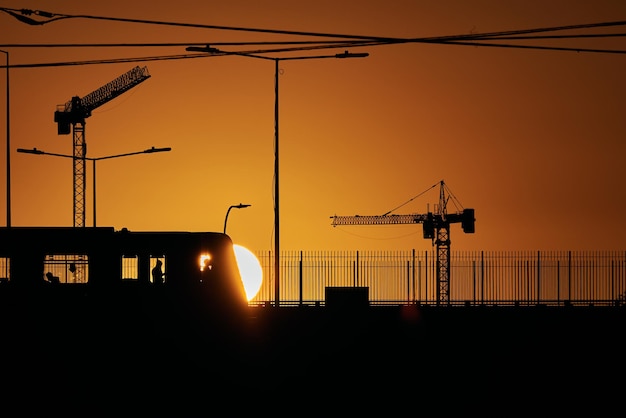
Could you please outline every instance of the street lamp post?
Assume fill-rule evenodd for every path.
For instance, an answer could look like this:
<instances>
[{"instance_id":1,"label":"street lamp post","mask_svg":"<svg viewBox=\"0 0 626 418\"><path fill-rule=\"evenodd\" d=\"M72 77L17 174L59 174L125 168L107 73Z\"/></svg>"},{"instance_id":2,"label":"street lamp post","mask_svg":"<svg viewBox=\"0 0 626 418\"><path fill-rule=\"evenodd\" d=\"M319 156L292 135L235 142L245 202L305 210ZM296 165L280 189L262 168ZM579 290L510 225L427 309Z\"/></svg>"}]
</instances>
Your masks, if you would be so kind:
<instances>
[{"instance_id":1,"label":"street lamp post","mask_svg":"<svg viewBox=\"0 0 626 418\"><path fill-rule=\"evenodd\" d=\"M275 155L274 166L274 231L275 235L274 246L274 263L275 307L279 307L280 301L280 227L279 204L279 77L279 61L296 60L325 59L330 58L340 59L351 58L364 58L370 55L367 53L351 53L347 51L342 53L326 55L297 56L275 57L271 57L255 54L232 52L225 52L208 45L204 47L191 46L186 48L187 51L205 52L211 54L235 55L266 60L274 61L275 71L275 93L274 114L275 132L274 151Z\"/></svg>"},{"instance_id":2,"label":"street lamp post","mask_svg":"<svg viewBox=\"0 0 626 418\"><path fill-rule=\"evenodd\" d=\"M224 234L226 234L226 229L228 217L231 210L232 209L234 208L239 209L246 208L252 206L249 204L241 204L241 203L237 205L231 205L227 210L224 222Z\"/></svg>"},{"instance_id":3,"label":"street lamp post","mask_svg":"<svg viewBox=\"0 0 626 418\"><path fill-rule=\"evenodd\" d=\"M6 54L6 226L11 228L11 183L10 154L10 95L9 90L10 86L9 79L9 52L1 49L0 52Z\"/></svg>"},{"instance_id":4,"label":"street lamp post","mask_svg":"<svg viewBox=\"0 0 626 418\"><path fill-rule=\"evenodd\" d=\"M93 173L93 227L96 227L96 162L100 160L117 158L141 154L145 154L171 151L171 147L163 148L157 148L153 147L141 151L98 157L84 157L84 160L92 161ZM17 152L39 155L47 155L74 159L83 157L76 157L72 155L63 154L46 152L36 148L30 149L17 148Z\"/></svg>"}]
</instances>

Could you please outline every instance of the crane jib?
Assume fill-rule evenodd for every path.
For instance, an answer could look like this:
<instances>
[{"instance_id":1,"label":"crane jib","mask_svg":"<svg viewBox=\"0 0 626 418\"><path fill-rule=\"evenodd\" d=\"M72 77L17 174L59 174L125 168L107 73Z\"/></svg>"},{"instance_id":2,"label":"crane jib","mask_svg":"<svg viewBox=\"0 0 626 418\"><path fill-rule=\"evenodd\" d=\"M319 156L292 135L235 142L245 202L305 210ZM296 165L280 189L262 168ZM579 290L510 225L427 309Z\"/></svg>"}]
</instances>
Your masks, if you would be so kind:
<instances>
[{"instance_id":1,"label":"crane jib","mask_svg":"<svg viewBox=\"0 0 626 418\"><path fill-rule=\"evenodd\" d=\"M85 122L85 118L91 116L91 111L104 104L132 88L136 86L150 77L147 67L142 67L136 66L136 67L99 88L82 98L78 97L74 97L64 105L58 106L58 110L54 113L54 121L57 122L57 130L59 135L68 135L71 131L71 125Z\"/></svg>"},{"instance_id":2,"label":"crane jib","mask_svg":"<svg viewBox=\"0 0 626 418\"><path fill-rule=\"evenodd\" d=\"M147 67L141 67L137 66L129 71L81 98L80 103L81 107L80 112L84 113L83 117L89 116L91 111L113 99L144 81L150 77ZM78 109L74 109L73 104L74 100L69 100L64 107L64 112L69 112L78 111Z\"/></svg>"},{"instance_id":3,"label":"crane jib","mask_svg":"<svg viewBox=\"0 0 626 418\"><path fill-rule=\"evenodd\" d=\"M150 77L146 67L140 68L142 67L137 66L126 73L82 98L82 106L90 111L102 105L144 81Z\"/></svg>"},{"instance_id":4,"label":"crane jib","mask_svg":"<svg viewBox=\"0 0 626 418\"><path fill-rule=\"evenodd\" d=\"M422 223L428 219L428 214L413 214L409 215L374 215L362 216L358 215L352 216L334 216L332 224L333 226L340 225L381 225L404 224Z\"/></svg>"},{"instance_id":5,"label":"crane jib","mask_svg":"<svg viewBox=\"0 0 626 418\"><path fill-rule=\"evenodd\" d=\"M452 223L461 223L465 233L475 233L475 210L466 208L460 213L440 214L426 213L422 214L386 215L369 215L363 216L359 215L349 216L331 216L332 220L332 226L365 225L396 225L415 224L419 223L424 224L425 231L438 227ZM430 238L430 233L427 234Z\"/></svg>"}]
</instances>

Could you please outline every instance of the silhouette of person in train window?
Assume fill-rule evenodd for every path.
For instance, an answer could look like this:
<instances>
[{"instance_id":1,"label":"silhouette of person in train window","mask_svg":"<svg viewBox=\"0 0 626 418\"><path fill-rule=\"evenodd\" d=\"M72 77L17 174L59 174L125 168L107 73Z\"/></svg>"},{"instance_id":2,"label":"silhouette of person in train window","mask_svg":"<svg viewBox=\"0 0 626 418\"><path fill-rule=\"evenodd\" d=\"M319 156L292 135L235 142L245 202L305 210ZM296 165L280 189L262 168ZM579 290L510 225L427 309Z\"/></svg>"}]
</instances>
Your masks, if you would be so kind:
<instances>
[{"instance_id":1,"label":"silhouette of person in train window","mask_svg":"<svg viewBox=\"0 0 626 418\"><path fill-rule=\"evenodd\" d=\"M49 283L56 284L60 283L60 281L58 276L54 276L52 272L51 273L50 271L45 274L46 278Z\"/></svg>"},{"instance_id":2,"label":"silhouette of person in train window","mask_svg":"<svg viewBox=\"0 0 626 418\"><path fill-rule=\"evenodd\" d=\"M152 269L152 273L153 283L156 284L163 284L164 282L164 274L162 270L162 261L157 259L155 267Z\"/></svg>"}]
</instances>

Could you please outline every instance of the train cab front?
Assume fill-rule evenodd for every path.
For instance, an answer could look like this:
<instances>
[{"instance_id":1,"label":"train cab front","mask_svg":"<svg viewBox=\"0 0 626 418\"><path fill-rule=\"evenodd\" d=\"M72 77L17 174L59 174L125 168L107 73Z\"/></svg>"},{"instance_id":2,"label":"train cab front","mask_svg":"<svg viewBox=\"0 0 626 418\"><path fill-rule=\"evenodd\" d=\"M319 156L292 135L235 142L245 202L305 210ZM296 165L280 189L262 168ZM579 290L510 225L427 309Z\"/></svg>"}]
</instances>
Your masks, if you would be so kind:
<instances>
[{"instance_id":1,"label":"train cab front","mask_svg":"<svg viewBox=\"0 0 626 418\"><path fill-rule=\"evenodd\" d=\"M201 313L235 314L245 311L248 306L248 302L232 241L229 236L221 233L203 232L187 236L166 254L165 261L165 282L168 288L180 295L182 303L189 307L194 307Z\"/></svg>"}]
</instances>

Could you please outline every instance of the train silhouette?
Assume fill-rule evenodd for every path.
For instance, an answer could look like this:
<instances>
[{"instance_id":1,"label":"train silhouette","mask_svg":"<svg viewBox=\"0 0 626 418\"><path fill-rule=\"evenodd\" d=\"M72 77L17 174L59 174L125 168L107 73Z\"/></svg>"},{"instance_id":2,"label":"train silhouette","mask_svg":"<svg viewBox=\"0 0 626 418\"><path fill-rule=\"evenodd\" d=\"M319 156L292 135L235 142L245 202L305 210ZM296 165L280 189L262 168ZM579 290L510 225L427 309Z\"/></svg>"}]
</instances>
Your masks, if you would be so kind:
<instances>
[{"instance_id":1,"label":"train silhouette","mask_svg":"<svg viewBox=\"0 0 626 418\"><path fill-rule=\"evenodd\" d=\"M117 230L111 227L6 227L0 229L0 292L10 295L18 293L43 293L95 295L146 294L167 293L197 298L203 305L232 309L247 307L247 300L232 241L228 235L216 232L165 232ZM157 273L160 267L162 274Z\"/></svg>"}]
</instances>

